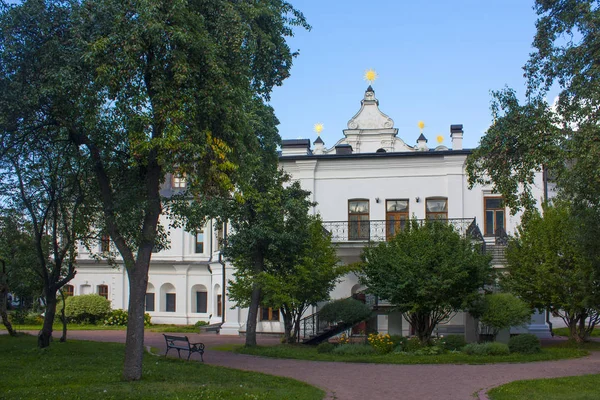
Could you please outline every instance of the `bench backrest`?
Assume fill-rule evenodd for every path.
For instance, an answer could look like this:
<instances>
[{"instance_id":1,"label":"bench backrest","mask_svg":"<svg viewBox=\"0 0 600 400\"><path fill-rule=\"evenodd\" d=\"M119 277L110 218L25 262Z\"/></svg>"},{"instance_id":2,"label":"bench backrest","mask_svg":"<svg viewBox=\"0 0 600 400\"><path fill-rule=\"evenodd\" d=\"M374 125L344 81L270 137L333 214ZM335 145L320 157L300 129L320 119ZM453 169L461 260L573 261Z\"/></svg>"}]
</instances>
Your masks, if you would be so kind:
<instances>
[{"instance_id":1,"label":"bench backrest","mask_svg":"<svg viewBox=\"0 0 600 400\"><path fill-rule=\"evenodd\" d=\"M187 336L175 336L163 334L168 345L176 345L176 342L180 342L185 343L189 348L189 340Z\"/></svg>"}]
</instances>

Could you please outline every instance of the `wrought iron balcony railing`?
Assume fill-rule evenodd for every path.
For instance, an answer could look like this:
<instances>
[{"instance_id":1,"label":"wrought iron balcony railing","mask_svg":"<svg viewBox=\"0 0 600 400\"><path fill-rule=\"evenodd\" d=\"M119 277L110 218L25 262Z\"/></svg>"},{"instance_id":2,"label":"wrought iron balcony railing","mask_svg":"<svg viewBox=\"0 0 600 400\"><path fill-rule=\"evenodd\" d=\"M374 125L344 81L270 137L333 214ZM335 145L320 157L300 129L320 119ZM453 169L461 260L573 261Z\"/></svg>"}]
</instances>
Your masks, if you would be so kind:
<instances>
[{"instance_id":1,"label":"wrought iron balcony railing","mask_svg":"<svg viewBox=\"0 0 600 400\"><path fill-rule=\"evenodd\" d=\"M385 241L392 237L410 221L386 220L360 220L358 221L323 221L323 227L331 234L333 243L348 242L365 242L372 241L374 242ZM474 218L456 218L454 219L443 219L438 221L446 222L454 226L457 232L464 236L470 236L483 241L481 234ZM416 220L420 224L424 224L427 220Z\"/></svg>"}]
</instances>

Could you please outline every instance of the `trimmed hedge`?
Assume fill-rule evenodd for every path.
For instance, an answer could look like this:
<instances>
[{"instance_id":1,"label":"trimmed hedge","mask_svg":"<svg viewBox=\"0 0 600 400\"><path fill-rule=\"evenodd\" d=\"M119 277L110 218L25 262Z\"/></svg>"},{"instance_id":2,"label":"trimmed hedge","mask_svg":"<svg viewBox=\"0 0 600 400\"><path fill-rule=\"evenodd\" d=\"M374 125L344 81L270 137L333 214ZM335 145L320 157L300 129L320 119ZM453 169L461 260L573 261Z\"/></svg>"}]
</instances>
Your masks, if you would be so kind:
<instances>
[{"instance_id":1,"label":"trimmed hedge","mask_svg":"<svg viewBox=\"0 0 600 400\"><path fill-rule=\"evenodd\" d=\"M511 353L515 352L525 354L533 354L541 352L541 345L540 341L538 337L532 334L519 334L521 335L514 336L509 339L508 346Z\"/></svg>"},{"instance_id":2,"label":"trimmed hedge","mask_svg":"<svg viewBox=\"0 0 600 400\"><path fill-rule=\"evenodd\" d=\"M110 301L102 296L95 294L68 297L66 300L65 315L69 321L77 323L87 323L94 324L99 321L101 321L111 312Z\"/></svg>"},{"instance_id":3,"label":"trimmed hedge","mask_svg":"<svg viewBox=\"0 0 600 400\"><path fill-rule=\"evenodd\" d=\"M370 317L372 312L370 307L360 301L350 298L333 301L323 306L319 312L319 315L322 320L331 323L336 323L341 322L352 325L365 320Z\"/></svg>"}]
</instances>

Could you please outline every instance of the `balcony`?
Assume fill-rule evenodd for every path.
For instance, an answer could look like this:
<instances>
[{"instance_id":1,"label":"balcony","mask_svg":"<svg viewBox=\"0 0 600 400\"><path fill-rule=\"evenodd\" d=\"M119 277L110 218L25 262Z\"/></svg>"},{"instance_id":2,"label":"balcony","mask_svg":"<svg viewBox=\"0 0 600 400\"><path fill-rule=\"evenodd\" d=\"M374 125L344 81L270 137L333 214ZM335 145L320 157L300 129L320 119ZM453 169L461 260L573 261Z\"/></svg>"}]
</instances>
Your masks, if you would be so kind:
<instances>
[{"instance_id":1,"label":"balcony","mask_svg":"<svg viewBox=\"0 0 600 400\"><path fill-rule=\"evenodd\" d=\"M323 221L323 227L332 235L332 242L337 243L347 243L378 242L385 241L401 229L410 221L377 220L360 220L356 221ZM456 218L454 219L445 219L440 221L446 222L454 226L455 230L463 236L468 235L480 241L484 241L474 218ZM420 224L424 224L427 220L416 220Z\"/></svg>"}]
</instances>

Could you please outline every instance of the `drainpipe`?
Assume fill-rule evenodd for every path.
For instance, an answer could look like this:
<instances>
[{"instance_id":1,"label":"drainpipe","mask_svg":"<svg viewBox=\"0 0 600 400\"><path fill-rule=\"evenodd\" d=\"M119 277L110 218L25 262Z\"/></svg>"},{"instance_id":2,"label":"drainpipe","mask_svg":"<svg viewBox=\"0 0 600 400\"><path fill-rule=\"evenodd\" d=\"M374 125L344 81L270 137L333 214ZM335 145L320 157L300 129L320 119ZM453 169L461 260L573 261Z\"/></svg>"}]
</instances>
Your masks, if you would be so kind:
<instances>
[{"instance_id":1,"label":"drainpipe","mask_svg":"<svg viewBox=\"0 0 600 400\"><path fill-rule=\"evenodd\" d=\"M225 323L226 317L225 319L226 307L226 272L225 263L222 257L222 248L219 254L219 262L222 266L222 305L221 303L222 311L221 309L222 315L222 323ZM226 242L227 238L227 222L223 222L223 242Z\"/></svg>"}]
</instances>

